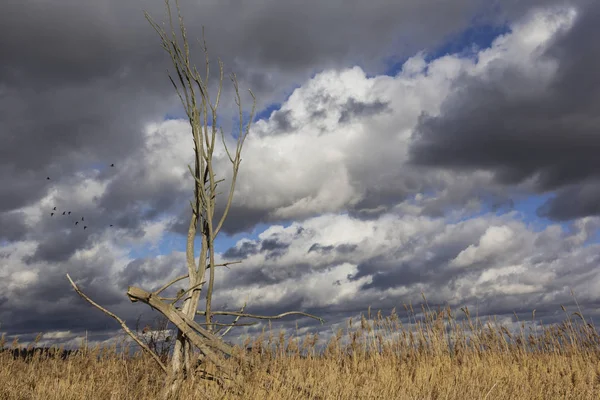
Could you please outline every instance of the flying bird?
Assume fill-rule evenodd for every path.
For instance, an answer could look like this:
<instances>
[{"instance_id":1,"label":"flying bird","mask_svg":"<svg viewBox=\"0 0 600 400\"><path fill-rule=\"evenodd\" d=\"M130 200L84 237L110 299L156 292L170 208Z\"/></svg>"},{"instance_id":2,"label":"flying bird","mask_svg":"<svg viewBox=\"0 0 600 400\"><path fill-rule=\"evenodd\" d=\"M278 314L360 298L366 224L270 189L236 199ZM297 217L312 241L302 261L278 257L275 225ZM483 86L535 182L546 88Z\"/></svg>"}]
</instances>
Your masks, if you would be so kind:
<instances>
[{"instance_id":1,"label":"flying bird","mask_svg":"<svg viewBox=\"0 0 600 400\"><path fill-rule=\"evenodd\" d=\"M56 207L54 207L53 210L56 210Z\"/></svg>"},{"instance_id":2,"label":"flying bird","mask_svg":"<svg viewBox=\"0 0 600 400\"><path fill-rule=\"evenodd\" d=\"M47 180L50 180L50 177L47 177Z\"/></svg>"},{"instance_id":3,"label":"flying bird","mask_svg":"<svg viewBox=\"0 0 600 400\"><path fill-rule=\"evenodd\" d=\"M72 212L68 211L68 215L72 214L70 213Z\"/></svg>"},{"instance_id":4,"label":"flying bird","mask_svg":"<svg viewBox=\"0 0 600 400\"><path fill-rule=\"evenodd\" d=\"M84 226L84 231L87 227L88 226Z\"/></svg>"},{"instance_id":5,"label":"flying bird","mask_svg":"<svg viewBox=\"0 0 600 400\"><path fill-rule=\"evenodd\" d=\"M111 227L114 225L110 224L110 228Z\"/></svg>"},{"instance_id":6,"label":"flying bird","mask_svg":"<svg viewBox=\"0 0 600 400\"><path fill-rule=\"evenodd\" d=\"M75 224L76 226L78 223L78 221L76 221Z\"/></svg>"},{"instance_id":7,"label":"flying bird","mask_svg":"<svg viewBox=\"0 0 600 400\"><path fill-rule=\"evenodd\" d=\"M114 167L114 164L111 164L111 167Z\"/></svg>"},{"instance_id":8,"label":"flying bird","mask_svg":"<svg viewBox=\"0 0 600 400\"><path fill-rule=\"evenodd\" d=\"M66 212L63 212L62 215L65 215Z\"/></svg>"},{"instance_id":9,"label":"flying bird","mask_svg":"<svg viewBox=\"0 0 600 400\"><path fill-rule=\"evenodd\" d=\"M81 221L84 221L84 217L83 218L82 216Z\"/></svg>"},{"instance_id":10,"label":"flying bird","mask_svg":"<svg viewBox=\"0 0 600 400\"><path fill-rule=\"evenodd\" d=\"M53 213L49 214L52 216L55 214Z\"/></svg>"}]
</instances>

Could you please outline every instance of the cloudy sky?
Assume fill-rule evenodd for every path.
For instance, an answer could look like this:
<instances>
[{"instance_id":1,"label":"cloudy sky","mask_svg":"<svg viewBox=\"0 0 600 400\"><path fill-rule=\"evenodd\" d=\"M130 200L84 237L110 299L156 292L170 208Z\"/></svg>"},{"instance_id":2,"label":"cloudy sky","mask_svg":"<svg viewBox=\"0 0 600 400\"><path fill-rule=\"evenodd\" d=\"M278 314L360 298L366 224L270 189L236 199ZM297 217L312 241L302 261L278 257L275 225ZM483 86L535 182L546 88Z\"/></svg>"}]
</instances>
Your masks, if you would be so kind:
<instances>
[{"instance_id":1,"label":"cloudy sky","mask_svg":"<svg viewBox=\"0 0 600 400\"><path fill-rule=\"evenodd\" d=\"M386 312L405 303L419 307L424 292L430 305L476 308L480 317L495 316L507 324L530 318L532 309L545 325L564 320L560 304L574 310L573 290L585 317L600 317L600 131L600 3L589 1L490 1L486 0L416 1L252 1L180 0L190 38L201 38L201 24L205 25L210 57L223 59L226 73L237 73L245 109L251 111L250 88L256 94L258 113L246 142L233 207L217 247L219 260L243 260L242 264L218 271L215 308L233 310L248 302L247 312L268 315L294 309L317 314L328 321L323 327L299 318L299 326L327 335L339 324L371 307ZM124 294L130 284L152 290L184 270L185 233L193 184L186 167L193 155L190 131L168 77L169 59L142 13L146 9L158 22L166 19L163 1L118 0L92 2L24 0L0 5L0 330L26 340L43 331L49 342L74 343L84 332L101 341L119 332L115 322L75 295L64 274L69 273L91 298L133 323L138 315L153 316L145 305L130 303ZM218 120L230 136L237 114L231 84L227 79ZM219 147L214 160L225 178L230 176L228 161ZM292 317L274 325L283 328L296 327ZM199 66L203 59L200 47L194 47Z\"/></svg>"}]
</instances>

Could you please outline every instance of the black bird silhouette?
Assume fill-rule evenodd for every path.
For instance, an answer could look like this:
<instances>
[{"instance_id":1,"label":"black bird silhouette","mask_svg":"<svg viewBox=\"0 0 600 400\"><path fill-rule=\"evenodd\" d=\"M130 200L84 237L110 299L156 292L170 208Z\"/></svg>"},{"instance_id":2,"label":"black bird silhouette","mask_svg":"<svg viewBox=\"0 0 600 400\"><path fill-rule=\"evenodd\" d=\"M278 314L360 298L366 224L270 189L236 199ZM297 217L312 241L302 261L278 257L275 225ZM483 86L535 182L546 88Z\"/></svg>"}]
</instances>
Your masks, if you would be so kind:
<instances>
[{"instance_id":1,"label":"black bird silhouette","mask_svg":"<svg viewBox=\"0 0 600 400\"><path fill-rule=\"evenodd\" d=\"M111 167L114 167L114 164L111 164Z\"/></svg>"},{"instance_id":2,"label":"black bird silhouette","mask_svg":"<svg viewBox=\"0 0 600 400\"><path fill-rule=\"evenodd\" d=\"M84 226L84 231L87 227L88 226Z\"/></svg>"},{"instance_id":3,"label":"black bird silhouette","mask_svg":"<svg viewBox=\"0 0 600 400\"><path fill-rule=\"evenodd\" d=\"M56 207L54 207L53 210L56 210Z\"/></svg>"},{"instance_id":4,"label":"black bird silhouette","mask_svg":"<svg viewBox=\"0 0 600 400\"><path fill-rule=\"evenodd\" d=\"M76 221L75 224L76 226L78 223L78 221Z\"/></svg>"},{"instance_id":5,"label":"black bird silhouette","mask_svg":"<svg viewBox=\"0 0 600 400\"><path fill-rule=\"evenodd\" d=\"M84 221L84 217L83 218L82 216L81 221Z\"/></svg>"},{"instance_id":6,"label":"black bird silhouette","mask_svg":"<svg viewBox=\"0 0 600 400\"><path fill-rule=\"evenodd\" d=\"M62 215L65 215L66 212L63 212Z\"/></svg>"},{"instance_id":7,"label":"black bird silhouette","mask_svg":"<svg viewBox=\"0 0 600 400\"><path fill-rule=\"evenodd\" d=\"M55 214L53 213L49 214L52 216Z\"/></svg>"},{"instance_id":8,"label":"black bird silhouette","mask_svg":"<svg viewBox=\"0 0 600 400\"><path fill-rule=\"evenodd\" d=\"M50 180L50 177L47 177L47 180Z\"/></svg>"},{"instance_id":9,"label":"black bird silhouette","mask_svg":"<svg viewBox=\"0 0 600 400\"><path fill-rule=\"evenodd\" d=\"M111 223L110 227L114 226L112 225Z\"/></svg>"},{"instance_id":10,"label":"black bird silhouette","mask_svg":"<svg viewBox=\"0 0 600 400\"><path fill-rule=\"evenodd\" d=\"M68 211L68 215L72 214L70 213L72 212Z\"/></svg>"}]
</instances>

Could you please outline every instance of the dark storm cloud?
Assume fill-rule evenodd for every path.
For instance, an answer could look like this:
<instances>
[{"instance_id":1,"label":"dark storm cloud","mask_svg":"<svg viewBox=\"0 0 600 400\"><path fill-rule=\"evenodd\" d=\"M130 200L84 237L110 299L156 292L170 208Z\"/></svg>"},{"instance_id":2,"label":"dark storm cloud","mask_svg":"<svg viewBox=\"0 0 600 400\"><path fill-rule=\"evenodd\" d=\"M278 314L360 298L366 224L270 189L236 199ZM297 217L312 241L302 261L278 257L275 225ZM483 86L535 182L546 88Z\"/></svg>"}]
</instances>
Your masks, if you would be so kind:
<instances>
[{"instance_id":1,"label":"dark storm cloud","mask_svg":"<svg viewBox=\"0 0 600 400\"><path fill-rule=\"evenodd\" d=\"M87 303L75 293L65 276L68 271L71 276L90 298L102 305L110 308L124 303L124 292L120 292L113 286L101 260L94 260L86 264L80 263L63 264L58 267L48 266L40 271L40 278L37 282L22 289L18 288L11 291L11 296L3 307L7 308L3 317L4 321L10 320L10 324L3 324L2 328L9 334L14 332L25 333L66 329L97 329L103 329L109 322L104 315L94 313L100 312ZM96 315L98 318L89 317Z\"/></svg>"},{"instance_id":2,"label":"dark storm cloud","mask_svg":"<svg viewBox=\"0 0 600 400\"><path fill-rule=\"evenodd\" d=\"M284 250L288 249L290 245L289 243L285 243L280 241L275 237L276 238L272 238L266 239L262 242L260 250L263 251L271 251Z\"/></svg>"},{"instance_id":3,"label":"dark storm cloud","mask_svg":"<svg viewBox=\"0 0 600 400\"><path fill-rule=\"evenodd\" d=\"M327 253L333 250L335 246L331 245L327 246L323 246L318 243L314 243L309 249L307 253L316 252L323 253Z\"/></svg>"},{"instance_id":4,"label":"dark storm cloud","mask_svg":"<svg viewBox=\"0 0 600 400\"><path fill-rule=\"evenodd\" d=\"M599 213L600 191L591 188L600 182L600 78L600 49L591 38L600 36L600 4L596 3L580 10L572 29L564 34L559 34L542 57L559 61L558 72L549 86L541 90L534 90L531 80L516 68L500 66L491 68L493 79L485 82L476 78L463 78L457 83L454 94L446 100L439 117L421 116L411 151L411 160L417 164L466 170L485 169L494 171L498 182L506 184L517 184L534 177L536 191L543 192L560 189L555 200L550 200L539 212L551 218L566 219ZM513 94L507 88L533 89L524 95ZM589 187L572 186L587 181Z\"/></svg>"},{"instance_id":5,"label":"dark storm cloud","mask_svg":"<svg viewBox=\"0 0 600 400\"><path fill-rule=\"evenodd\" d=\"M269 210L250 208L239 206L232 206L229 210L227 217L222 227L222 232L228 235L232 235L242 232L251 232L255 225L261 222L267 223L273 221L269 216ZM169 231L183 235L187 235L189 227L191 210L189 205L183 209L179 211L178 216L175 221L168 227ZM215 215L220 217L223 213L226 201L221 201L218 199ZM189 201L190 196L184 201ZM235 205L235 196L234 203Z\"/></svg>"},{"instance_id":6,"label":"dark storm cloud","mask_svg":"<svg viewBox=\"0 0 600 400\"><path fill-rule=\"evenodd\" d=\"M379 114L387 110L389 111L390 109L388 104L380 101L378 101L371 103L367 103L359 101L351 97L342 107L341 115L338 122L343 123L347 122L354 117L360 117L371 116Z\"/></svg>"},{"instance_id":7,"label":"dark storm cloud","mask_svg":"<svg viewBox=\"0 0 600 400\"><path fill-rule=\"evenodd\" d=\"M15 333L19 334L45 332L56 330L69 330L76 332L87 330L99 332L118 329L118 324L82 299L73 289L65 276L67 272L83 292L93 300L117 314L128 321L134 321L141 314L147 315L152 311L145 305L131 303L126 296L127 286L136 285L148 290L153 290L164 284L168 277L181 274L184 270L185 256L179 253L153 259L141 259L130 262L123 271L113 276L107 268L115 262L109 252L98 251L95 255L84 260L70 260L60 263L42 263L38 269L39 280L22 287L9 288L10 295L0 309L3 330L9 334Z\"/></svg>"},{"instance_id":8,"label":"dark storm cloud","mask_svg":"<svg viewBox=\"0 0 600 400\"><path fill-rule=\"evenodd\" d=\"M126 288L129 285L133 285L135 280L139 280L140 278L157 280L162 279L164 280L169 274L169 270L164 268L160 268L160 266L153 265L149 268L147 264L151 264L153 260L139 258L132 261L126 265L120 274L121 285Z\"/></svg>"},{"instance_id":9,"label":"dark storm cloud","mask_svg":"<svg viewBox=\"0 0 600 400\"><path fill-rule=\"evenodd\" d=\"M358 247L358 245L354 244L343 244L336 246L336 251L339 253L344 254L348 254L354 252Z\"/></svg>"},{"instance_id":10,"label":"dark storm cloud","mask_svg":"<svg viewBox=\"0 0 600 400\"><path fill-rule=\"evenodd\" d=\"M155 167L144 162L145 153L141 152L135 156L134 161L121 166L124 171L109 183L102 197L98 198L98 208L102 210L104 221L114 221L114 225L123 228L135 229L144 221L153 219L166 212L174 213L180 211L183 205L188 214L181 217L188 220L184 223L188 225L191 209L189 205L190 195L190 189L180 187L181 182L177 179L168 180L162 179L157 181L154 177L155 173L151 167ZM193 180L186 170L184 179L188 179L191 189ZM187 234L187 225L184 233ZM182 164L188 160L182 160ZM140 182L133 185L132 182Z\"/></svg>"},{"instance_id":11,"label":"dark storm cloud","mask_svg":"<svg viewBox=\"0 0 600 400\"><path fill-rule=\"evenodd\" d=\"M67 185L55 185L78 180L77 174L90 168L92 164L123 164L145 141L143 130L146 122L177 111L178 102L164 70L171 66L157 36L142 15L142 6L159 22L165 19L162 1L139 2L116 0L89 2L65 0L50 3L35 1L4 2L0 7L0 175L0 240L24 239L25 218L12 211L35 204L58 187L63 189L57 197L68 200L72 193ZM228 72L234 69L240 79L240 88L253 88L260 107L282 99L282 92L324 68L360 63L369 74L382 71L385 56L400 59L424 47L436 47L447 34L460 32L489 2L482 0L399 2L382 1L335 4L315 0L294 3L277 1L245 4L212 0L204 2L181 1L190 38L200 38L200 24L205 24L211 60L222 57ZM71 232L44 219L29 235L40 243L27 262L40 262L39 280L0 299L2 329L11 334L65 329L104 331L117 325L74 293L64 275L68 271L91 298L129 321L149 308L132 304L109 277L114 260L105 258L103 253L88 258L87 262L69 263L69 257L78 249L89 249L93 238L80 230ZM156 182L132 172L113 182L95 209L82 207L81 212L90 223L90 230L111 224L129 229L128 237L140 236L142 220L172 209L178 188L169 185L152 187ZM269 212L239 207L232 209L222 231L229 233L250 230L258 221L268 222ZM143 282L162 276L163 270L150 271L139 261L126 269L123 279L138 278ZM279 282L282 278L263 272L240 272L240 282ZM185 235L189 224L188 191L181 217L172 229ZM301 306L303 298L295 297L263 313L269 314ZM306 263L284 272L291 277L305 275L312 267ZM231 99L224 95L224 113L234 113ZM520 9L507 1L506 9L516 15ZM195 52L198 66L204 65L202 52ZM143 206L156 209L146 213Z\"/></svg>"},{"instance_id":12,"label":"dark storm cloud","mask_svg":"<svg viewBox=\"0 0 600 400\"><path fill-rule=\"evenodd\" d=\"M409 196L413 195L424 189L421 182L415 177L409 175L401 182L392 182L390 181L375 188L367 187L360 201L350 207L348 211L350 216L364 220L373 220L388 212L391 207L406 199Z\"/></svg>"},{"instance_id":13,"label":"dark storm cloud","mask_svg":"<svg viewBox=\"0 0 600 400\"><path fill-rule=\"evenodd\" d=\"M279 110L274 112L271 118L275 123L276 125L275 131L282 132L290 131L293 127L291 121L291 110L285 110L283 111Z\"/></svg>"},{"instance_id":14,"label":"dark storm cloud","mask_svg":"<svg viewBox=\"0 0 600 400\"><path fill-rule=\"evenodd\" d=\"M5 213L0 212L0 241L6 240L10 242L13 241L18 241L24 238L29 228L24 222L25 216L23 212L19 212Z\"/></svg>"},{"instance_id":15,"label":"dark storm cloud","mask_svg":"<svg viewBox=\"0 0 600 400\"><path fill-rule=\"evenodd\" d=\"M44 261L53 262L62 262L68 260L77 250L90 247L94 241L94 234L102 233L106 230L114 230L120 228L128 230L128 235L132 238L140 237L144 235L141 225L147 215L142 206L146 204L156 204L160 202L161 196L151 197L144 203L134 201L136 197L130 202L120 208L116 207L105 208L101 207L94 208L90 207L83 209L72 209L71 215L62 215L70 208L69 193L64 193L59 200L57 209L51 217L51 209L44 212L36 230L27 230L26 237L37 242L36 249L34 253L24 259L28 263L32 263Z\"/></svg>"},{"instance_id":16,"label":"dark storm cloud","mask_svg":"<svg viewBox=\"0 0 600 400\"><path fill-rule=\"evenodd\" d=\"M230 248L223 253L223 257L227 259L244 259L251 255L258 253L258 245L253 242L244 242L239 246L235 246Z\"/></svg>"},{"instance_id":17,"label":"dark storm cloud","mask_svg":"<svg viewBox=\"0 0 600 400\"><path fill-rule=\"evenodd\" d=\"M143 5L130 1L108 0L95 4L64 0L50 4L31 1L14 2L0 7L0 52L3 56L0 68L0 174L4 183L0 189L0 212L13 210L35 202L46 195L55 182L71 179L75 173L95 163L118 162L125 159L143 143L142 128L147 121L173 111L178 102L165 72L170 65L168 57L160 47L159 39L142 14L144 8L159 22L166 19L163 1L155 0ZM458 0L442 4L432 0L412 4L396 2L341 4L336 8L318 1L295 3L273 1L262 4L234 4L226 2L203 2L201 6L185 1L181 2L190 38L201 38L201 24L205 24L211 60L222 57L228 72L233 69L238 74L241 88L251 87L257 95L259 108L274 101L282 101L281 94L323 68L359 63L372 73L385 69L382 59L391 54L401 58L425 46L437 46L449 34L454 34L465 28L475 14L482 15L488 6L483 0ZM240 209L240 219L228 219L224 231L233 232L248 229L265 217L264 213ZM107 209L128 202L126 198L110 203L119 194L109 193L104 201ZM158 213L170 209L171 203L167 199L154 205ZM284 114L277 117L282 129L289 127ZM195 60L202 66L203 54L196 47ZM110 190L123 191L128 185L116 185ZM503 6L508 12L516 7L510 2ZM282 74L273 79L269 68ZM223 21L227 21L227 34L222 31ZM406 33L410 39L398 45Z\"/></svg>"},{"instance_id":18,"label":"dark storm cloud","mask_svg":"<svg viewBox=\"0 0 600 400\"><path fill-rule=\"evenodd\" d=\"M235 274L229 274L227 280L223 280L222 287L232 289L248 286L256 285L261 286L281 284L285 281L299 281L315 270L314 265L302 262L288 265L284 268L277 270L266 268L247 268L241 267L237 269Z\"/></svg>"},{"instance_id":19,"label":"dark storm cloud","mask_svg":"<svg viewBox=\"0 0 600 400\"><path fill-rule=\"evenodd\" d=\"M461 270L449 269L448 265L459 253L476 240L477 233L474 231L467 234L456 235L432 250L433 254L426 257L419 251L419 256L407 262L397 262L401 257L402 253L415 253L422 243L415 239L409 239L405 247L398 250L396 254L375 257L361 262L357 267L358 272L348 279L357 280L366 276L372 276L372 282L363 285L364 290L374 288L381 290L403 286L408 287L421 283L426 283L434 286L445 285L452 287L454 282L463 275L471 273L469 269Z\"/></svg>"},{"instance_id":20,"label":"dark storm cloud","mask_svg":"<svg viewBox=\"0 0 600 400\"><path fill-rule=\"evenodd\" d=\"M309 249L306 253L317 252L324 254L329 253L335 250L338 254L347 255L354 252L359 246L355 244L343 244L335 246L331 245L324 246L318 243L314 243Z\"/></svg>"},{"instance_id":21,"label":"dark storm cloud","mask_svg":"<svg viewBox=\"0 0 600 400\"><path fill-rule=\"evenodd\" d=\"M222 230L226 234L230 235L242 232L251 232L255 225L261 222L268 223L272 221L272 219L269 215L269 210L250 208L240 206L234 207L232 206L223 225ZM217 215L222 215L225 204L222 200L218 206L217 204Z\"/></svg>"},{"instance_id":22,"label":"dark storm cloud","mask_svg":"<svg viewBox=\"0 0 600 400\"><path fill-rule=\"evenodd\" d=\"M35 253L24 259L28 264L41 261L54 262L60 262L68 260L74 253L78 249L83 248L86 243L89 244L88 237L89 233L81 227L77 226L75 227L69 227L69 231L63 232L55 233L39 241Z\"/></svg>"},{"instance_id":23,"label":"dark storm cloud","mask_svg":"<svg viewBox=\"0 0 600 400\"><path fill-rule=\"evenodd\" d=\"M267 252L266 259L268 260L280 257L286 254L289 247L290 247L290 243L281 242L276 238L271 238L263 240L260 250L262 252Z\"/></svg>"},{"instance_id":24,"label":"dark storm cloud","mask_svg":"<svg viewBox=\"0 0 600 400\"><path fill-rule=\"evenodd\" d=\"M538 215L544 217L550 217L555 219L564 221L587 215L600 215L600 180L596 180L591 182L562 188L556 192L556 195L545 202L538 210Z\"/></svg>"},{"instance_id":25,"label":"dark storm cloud","mask_svg":"<svg viewBox=\"0 0 600 400\"><path fill-rule=\"evenodd\" d=\"M137 286L149 290L156 290L168 282L174 277L186 273L185 260L184 253L173 253L157 257L138 258L131 261L120 271L116 280L116 285L124 294L130 286ZM184 286L183 282L179 282L164 291L164 295L174 294L179 288Z\"/></svg>"},{"instance_id":26,"label":"dark storm cloud","mask_svg":"<svg viewBox=\"0 0 600 400\"><path fill-rule=\"evenodd\" d=\"M32 171L24 171L17 169L15 165L10 165L10 158L1 158L0 167L0 176L2 180L0 187L0 213L4 212L8 212L33 203L47 190L50 182L46 181L46 176ZM5 143L9 143L14 140L10 136L6 138ZM4 150L4 146L0 146L0 152ZM4 136L0 129L0 138ZM0 125L4 122L0 118ZM0 108L0 116L2 111Z\"/></svg>"}]
</instances>

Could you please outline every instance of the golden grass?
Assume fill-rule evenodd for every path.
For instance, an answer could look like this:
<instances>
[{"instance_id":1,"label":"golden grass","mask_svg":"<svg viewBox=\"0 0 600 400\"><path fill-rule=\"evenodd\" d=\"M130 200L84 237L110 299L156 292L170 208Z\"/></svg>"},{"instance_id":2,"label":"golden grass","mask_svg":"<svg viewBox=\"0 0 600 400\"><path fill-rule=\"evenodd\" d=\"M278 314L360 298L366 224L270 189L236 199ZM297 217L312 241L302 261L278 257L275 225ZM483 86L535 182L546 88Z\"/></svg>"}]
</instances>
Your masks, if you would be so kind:
<instances>
[{"instance_id":1,"label":"golden grass","mask_svg":"<svg viewBox=\"0 0 600 400\"><path fill-rule=\"evenodd\" d=\"M527 332L523 323L516 335L491 320L484 324L477 318L473 320L467 309L463 309L466 319L457 321L449 308L432 312L423 308L423 318L411 321L417 329L405 328L393 310L389 317L367 315L356 323L349 321L346 331L340 329L323 351L316 351L317 336L309 335L302 338L271 334L258 336L252 343L253 351L243 356L255 358L257 365L252 371L241 371L245 384L243 393L223 392L213 382L197 378L183 386L180 398L267 399L542 399L600 399L600 338L595 328L578 313L556 326L538 328L538 336ZM14 359L9 352L0 353L0 399L157 399L164 383L159 370L148 356L138 353L130 357L113 348L82 349L80 353L64 360L38 356L31 360ZM454 339L455 346L449 347L449 337ZM213 371L212 366L203 366L206 370Z\"/></svg>"}]
</instances>

